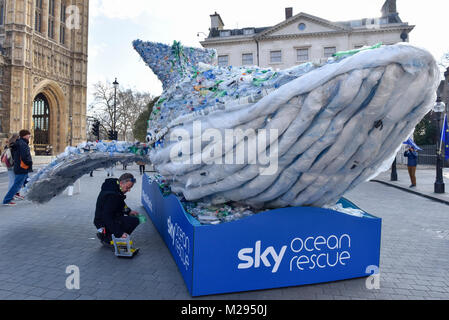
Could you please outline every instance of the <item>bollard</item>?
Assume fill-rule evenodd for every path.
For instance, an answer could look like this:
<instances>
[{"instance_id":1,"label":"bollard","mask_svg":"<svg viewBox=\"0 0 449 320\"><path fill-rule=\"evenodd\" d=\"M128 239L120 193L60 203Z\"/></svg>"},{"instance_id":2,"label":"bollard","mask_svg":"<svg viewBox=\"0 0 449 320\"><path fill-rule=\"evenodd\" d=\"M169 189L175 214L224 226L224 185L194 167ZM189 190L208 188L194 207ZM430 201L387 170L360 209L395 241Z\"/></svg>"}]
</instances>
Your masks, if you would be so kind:
<instances>
[{"instance_id":1,"label":"bollard","mask_svg":"<svg viewBox=\"0 0 449 320\"><path fill-rule=\"evenodd\" d=\"M75 194L79 194L81 193L80 180L78 180L72 185L71 185L67 188L68 196L73 196ZM75 189L76 186L76 191Z\"/></svg>"}]
</instances>

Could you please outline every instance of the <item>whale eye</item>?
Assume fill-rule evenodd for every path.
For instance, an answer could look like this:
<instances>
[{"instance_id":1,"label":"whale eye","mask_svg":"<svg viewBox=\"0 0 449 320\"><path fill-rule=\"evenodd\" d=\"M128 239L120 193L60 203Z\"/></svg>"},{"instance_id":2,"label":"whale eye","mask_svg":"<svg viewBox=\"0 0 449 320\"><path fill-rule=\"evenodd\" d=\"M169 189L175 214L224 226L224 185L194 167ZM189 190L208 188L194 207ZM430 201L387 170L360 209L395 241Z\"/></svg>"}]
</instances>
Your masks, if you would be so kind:
<instances>
[{"instance_id":1,"label":"whale eye","mask_svg":"<svg viewBox=\"0 0 449 320\"><path fill-rule=\"evenodd\" d=\"M383 129L383 121L381 120L379 120L374 123L374 128L379 129L379 127L381 132Z\"/></svg>"}]
</instances>

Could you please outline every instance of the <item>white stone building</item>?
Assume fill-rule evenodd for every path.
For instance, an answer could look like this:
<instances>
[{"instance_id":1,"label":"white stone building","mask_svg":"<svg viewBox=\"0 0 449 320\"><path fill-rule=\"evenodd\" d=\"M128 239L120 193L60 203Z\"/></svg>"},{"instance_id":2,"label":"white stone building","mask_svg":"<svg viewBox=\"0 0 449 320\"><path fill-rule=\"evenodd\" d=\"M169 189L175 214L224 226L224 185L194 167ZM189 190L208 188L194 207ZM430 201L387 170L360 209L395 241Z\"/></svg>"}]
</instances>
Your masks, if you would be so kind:
<instances>
[{"instance_id":1,"label":"white stone building","mask_svg":"<svg viewBox=\"0 0 449 320\"><path fill-rule=\"evenodd\" d=\"M262 67L271 67L275 69L283 69L306 62L315 62L320 63L325 61L336 52L348 50L376 44L380 42L387 45L409 40L409 33L415 28L401 20L396 9L396 0L387 0L381 9L382 17L340 22L333 22L305 13L293 15L292 8L285 8L286 19L275 26L261 28L225 29L223 21L218 13L211 15L211 26L209 36L200 44L206 48L215 48L218 53L219 64L236 66L249 65L256 65Z\"/></svg>"}]
</instances>

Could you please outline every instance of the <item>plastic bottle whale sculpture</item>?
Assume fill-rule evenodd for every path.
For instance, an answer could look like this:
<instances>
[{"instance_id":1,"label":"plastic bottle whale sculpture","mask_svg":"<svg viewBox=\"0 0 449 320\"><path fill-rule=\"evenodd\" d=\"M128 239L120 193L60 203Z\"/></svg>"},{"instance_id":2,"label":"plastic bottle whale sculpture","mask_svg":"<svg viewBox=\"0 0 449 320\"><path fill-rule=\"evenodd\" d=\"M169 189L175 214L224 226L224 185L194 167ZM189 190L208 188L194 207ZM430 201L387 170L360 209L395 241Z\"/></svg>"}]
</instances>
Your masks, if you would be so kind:
<instances>
[{"instance_id":1,"label":"plastic bottle whale sculpture","mask_svg":"<svg viewBox=\"0 0 449 320\"><path fill-rule=\"evenodd\" d=\"M334 204L344 193L389 167L401 145L410 135L418 122L430 109L436 99L436 90L440 77L438 67L432 55L425 50L405 44L383 46L347 53L319 67L310 63L280 71L255 67L215 67L216 55L214 50L184 48L177 41L172 46L135 40L134 47L163 83L164 90L150 117L147 141L151 148L146 160L150 159L156 170L170 185L172 191L190 201L218 204L235 202L258 208L273 208L291 206L322 206ZM30 191L37 190L31 200L40 202L38 178L30 187ZM51 182L52 174L47 173L47 182ZM242 149L244 156L239 159Z\"/></svg>"},{"instance_id":2,"label":"plastic bottle whale sculpture","mask_svg":"<svg viewBox=\"0 0 449 320\"><path fill-rule=\"evenodd\" d=\"M363 50L319 67L308 64L277 72L271 69L220 67L205 65L180 69L192 71L170 86L159 99L160 110L156 110L150 119L148 142L157 144L150 154L155 169L170 182L172 191L181 194L188 200L205 200L213 203L240 202L258 207L321 206L334 203L347 191L378 174L380 170L388 168L401 145L410 135L416 125L434 103L439 74L435 61L427 51L404 44ZM278 130L278 139L257 150L258 155L270 153L273 146L278 160L276 171L266 175L261 174L261 163L252 164L246 157L243 164L226 164L227 155L237 150L244 140L241 136L224 148L222 141L211 141L210 135L201 140L201 148L195 149L195 137L206 134L208 129L218 130L224 137L226 129ZM155 48L162 48L156 43L136 41L133 45L164 84L172 80L160 64L155 66ZM202 125L195 133L195 122ZM184 131L189 133L190 139L185 139ZM198 160L210 157L208 163ZM182 52L177 60L183 62ZM209 157L210 151L218 155ZM184 138L179 142L178 133ZM176 159L177 153L183 160Z\"/></svg>"}]
</instances>

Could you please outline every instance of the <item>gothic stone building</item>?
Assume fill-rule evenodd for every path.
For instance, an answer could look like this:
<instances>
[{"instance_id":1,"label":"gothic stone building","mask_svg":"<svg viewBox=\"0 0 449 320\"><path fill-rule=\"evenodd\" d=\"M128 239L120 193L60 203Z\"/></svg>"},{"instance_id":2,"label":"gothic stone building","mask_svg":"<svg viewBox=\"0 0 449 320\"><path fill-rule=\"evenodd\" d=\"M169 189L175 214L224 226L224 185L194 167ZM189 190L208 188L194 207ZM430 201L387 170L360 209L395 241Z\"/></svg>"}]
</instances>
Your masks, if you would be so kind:
<instances>
[{"instance_id":1,"label":"gothic stone building","mask_svg":"<svg viewBox=\"0 0 449 320\"><path fill-rule=\"evenodd\" d=\"M28 128L32 133L32 149L37 154L42 154L50 145L55 153L62 152L67 145L76 144L86 139L87 65L89 0L0 0L0 137Z\"/></svg>"},{"instance_id":2,"label":"gothic stone building","mask_svg":"<svg viewBox=\"0 0 449 320\"><path fill-rule=\"evenodd\" d=\"M271 67L275 69L285 69L306 62L322 63L338 51L344 51L382 42L386 45L409 40L408 34L413 30L414 26L409 25L400 19L396 6L396 0L386 0L381 9L381 16L376 18L367 18L349 21L335 22L305 13L293 14L292 8L285 8L285 20L274 26L257 28L249 27L241 29L226 29L220 15L216 13L211 16L211 24L209 36L200 44L206 48L213 48L217 50L219 64L224 66L229 65L237 66L248 65L256 65L262 67ZM362 0L359 5L364 5Z\"/></svg>"}]
</instances>

